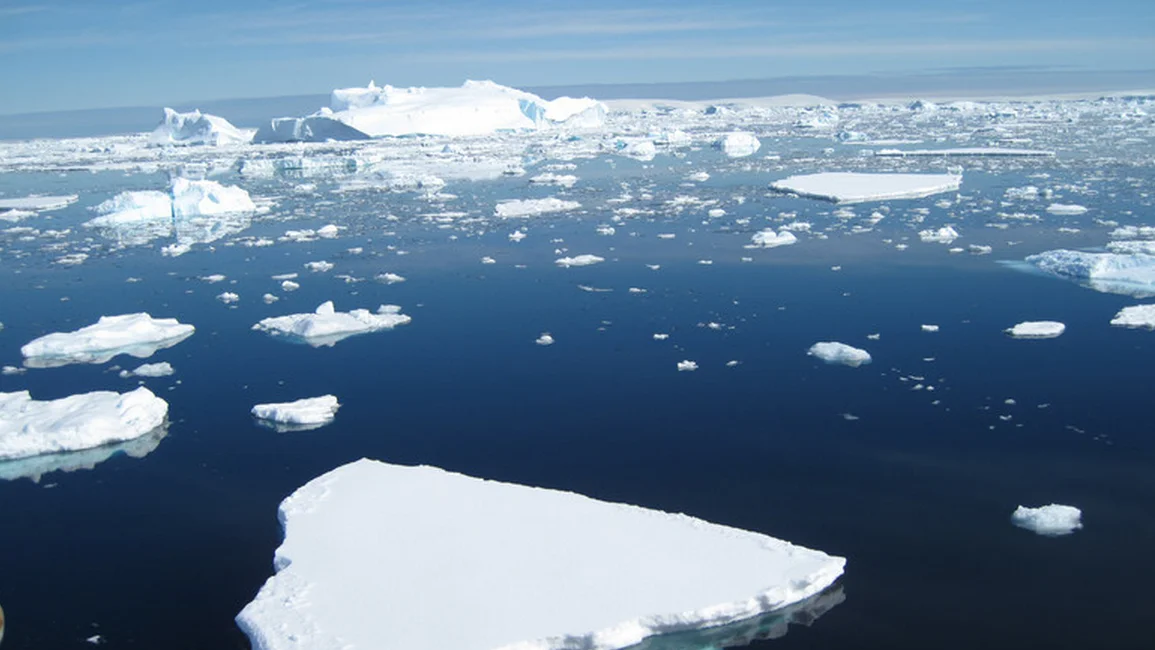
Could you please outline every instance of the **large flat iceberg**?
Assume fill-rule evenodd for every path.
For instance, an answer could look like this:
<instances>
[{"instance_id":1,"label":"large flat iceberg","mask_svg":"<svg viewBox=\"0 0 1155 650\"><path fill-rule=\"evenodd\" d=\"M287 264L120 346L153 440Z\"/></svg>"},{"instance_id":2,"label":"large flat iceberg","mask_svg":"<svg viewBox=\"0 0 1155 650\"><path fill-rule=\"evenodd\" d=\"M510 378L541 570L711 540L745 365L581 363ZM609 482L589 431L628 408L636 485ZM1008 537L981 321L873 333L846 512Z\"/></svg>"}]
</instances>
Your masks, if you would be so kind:
<instances>
[{"instance_id":1,"label":"large flat iceberg","mask_svg":"<svg viewBox=\"0 0 1155 650\"><path fill-rule=\"evenodd\" d=\"M1025 261L1043 271L1061 277L1077 281L1088 287L1101 292L1144 297L1155 295L1155 255L1141 254L1097 253L1059 249L1028 256Z\"/></svg>"},{"instance_id":2,"label":"large flat iceberg","mask_svg":"<svg viewBox=\"0 0 1155 650\"><path fill-rule=\"evenodd\" d=\"M779 192L840 203L858 203L862 202L920 198L947 192L957 191L961 187L962 176L955 174L864 173L844 172L827 172L814 174L793 176L771 183L770 187Z\"/></svg>"},{"instance_id":3,"label":"large flat iceberg","mask_svg":"<svg viewBox=\"0 0 1155 650\"><path fill-rule=\"evenodd\" d=\"M305 118L281 118L260 129L254 139L259 142L346 140L409 135L474 136L506 131L521 131L563 126L586 128L601 126L607 112L605 105L593 99L563 97L550 101L533 94L487 81L467 81L460 87L411 88L377 87L371 81L368 87L333 90L329 106Z\"/></svg>"},{"instance_id":4,"label":"large flat iceberg","mask_svg":"<svg viewBox=\"0 0 1155 650\"><path fill-rule=\"evenodd\" d=\"M332 300L319 305L315 312L266 318L254 325L252 329L265 332L274 336L281 336L316 347L332 345L351 336L395 327L410 322L411 317L402 313L397 305L381 305L376 313L363 309L355 309L349 312L336 312Z\"/></svg>"},{"instance_id":5,"label":"large flat iceberg","mask_svg":"<svg viewBox=\"0 0 1155 650\"><path fill-rule=\"evenodd\" d=\"M28 391L0 393L0 461L87 449L134 439L153 431L164 423L168 408L167 403L146 388L142 387L124 394L108 391L98 391L45 401L34 400Z\"/></svg>"},{"instance_id":6,"label":"large flat iceberg","mask_svg":"<svg viewBox=\"0 0 1155 650\"><path fill-rule=\"evenodd\" d=\"M821 592L841 574L846 560L760 534L705 522L696 518L596 500L577 494L479 479L430 467L405 467L363 459L331 471L300 488L282 503L278 514L286 535L274 558L275 573L236 618L255 650L370 648L374 650L563 650L607 650L630 647L653 635L724 625L784 608Z\"/></svg>"},{"instance_id":7,"label":"large flat iceberg","mask_svg":"<svg viewBox=\"0 0 1155 650\"><path fill-rule=\"evenodd\" d=\"M325 395L318 397L300 399L292 402L257 404L251 410L251 414L260 420L262 424L278 431L300 431L318 428L332 422L340 405L335 395Z\"/></svg>"},{"instance_id":8,"label":"large flat iceberg","mask_svg":"<svg viewBox=\"0 0 1155 650\"><path fill-rule=\"evenodd\" d=\"M207 145L216 146L248 143L253 133L240 130L222 117L202 113L198 110L182 113L166 107L163 120L150 135L150 142L155 145Z\"/></svg>"},{"instance_id":9,"label":"large flat iceberg","mask_svg":"<svg viewBox=\"0 0 1155 650\"><path fill-rule=\"evenodd\" d=\"M24 365L39 368L54 367L76 363L103 363L120 354L126 354L139 358L149 357L158 350L167 348L177 344L194 333L195 328L171 318L153 318L147 313L131 314L101 317L96 323L71 332L52 333L35 339L22 347L21 352L25 358Z\"/></svg>"}]
</instances>

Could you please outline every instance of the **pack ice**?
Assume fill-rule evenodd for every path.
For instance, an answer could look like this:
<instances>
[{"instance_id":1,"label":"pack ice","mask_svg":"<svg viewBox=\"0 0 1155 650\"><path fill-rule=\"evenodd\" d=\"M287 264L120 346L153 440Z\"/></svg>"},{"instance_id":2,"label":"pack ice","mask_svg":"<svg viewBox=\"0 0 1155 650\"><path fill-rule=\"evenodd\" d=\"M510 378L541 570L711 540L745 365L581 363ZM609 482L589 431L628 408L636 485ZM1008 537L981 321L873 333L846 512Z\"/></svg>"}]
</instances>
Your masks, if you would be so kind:
<instances>
[{"instance_id":1,"label":"pack ice","mask_svg":"<svg viewBox=\"0 0 1155 650\"><path fill-rule=\"evenodd\" d=\"M1045 252L1027 257L1025 261L1050 274L1081 282L1096 291L1141 297L1155 295L1155 255L1143 254L1097 253L1059 249Z\"/></svg>"},{"instance_id":2,"label":"pack ice","mask_svg":"<svg viewBox=\"0 0 1155 650\"><path fill-rule=\"evenodd\" d=\"M251 409L252 415L278 431L293 431L317 428L329 423L333 420L340 405L335 395L325 395L319 397L299 399L294 402L258 404Z\"/></svg>"},{"instance_id":3,"label":"pack ice","mask_svg":"<svg viewBox=\"0 0 1155 650\"><path fill-rule=\"evenodd\" d=\"M771 183L770 187L779 192L839 203L859 203L863 202L919 198L959 190L963 176L954 174L865 173L845 172L825 172L821 173L793 176Z\"/></svg>"},{"instance_id":4,"label":"pack ice","mask_svg":"<svg viewBox=\"0 0 1155 650\"><path fill-rule=\"evenodd\" d=\"M821 592L841 574L846 560L760 534L705 522L688 516L599 501L573 493L479 479L431 467L408 467L361 459L312 480L283 501L278 512L286 537L274 556L275 573L236 618L255 650L366 648L377 650L560 650L565 649L606 650L630 647L653 635L723 625L779 609Z\"/></svg>"},{"instance_id":5,"label":"pack ice","mask_svg":"<svg viewBox=\"0 0 1155 650\"><path fill-rule=\"evenodd\" d=\"M808 351L808 355L816 357L829 364L840 364L855 367L871 363L872 359L869 353L865 350L839 342L817 342Z\"/></svg>"},{"instance_id":6,"label":"pack ice","mask_svg":"<svg viewBox=\"0 0 1155 650\"><path fill-rule=\"evenodd\" d=\"M561 126L588 128L601 126L607 111L605 105L592 99L562 97L549 102L533 94L487 81L470 81L459 87L426 88L422 87L398 88L388 85L379 88L371 82L368 87L336 89L332 92L330 105L307 117L275 119L260 129L253 140L259 142L349 140L408 135L474 136L506 131L533 130Z\"/></svg>"},{"instance_id":7,"label":"pack ice","mask_svg":"<svg viewBox=\"0 0 1155 650\"><path fill-rule=\"evenodd\" d=\"M18 459L47 454L76 451L129 440L145 435L163 424L168 410L168 404L146 388L141 387L123 394L109 391L98 391L74 395L55 400L39 401L33 399L28 391L0 393L0 460Z\"/></svg>"},{"instance_id":8,"label":"pack ice","mask_svg":"<svg viewBox=\"0 0 1155 650\"><path fill-rule=\"evenodd\" d=\"M35 339L21 348L25 366L36 368L56 367L76 363L103 363L120 354L126 354L139 358L149 357L158 350L174 346L193 334L196 329L191 325L181 323L172 318L153 318L147 313L131 314L101 317L96 323L71 332L49 334Z\"/></svg>"},{"instance_id":9,"label":"pack ice","mask_svg":"<svg viewBox=\"0 0 1155 650\"><path fill-rule=\"evenodd\" d=\"M376 313L363 309L355 309L349 312L336 312L333 301L327 301L319 306L314 312L266 318L254 325L252 329L306 343L314 347L331 346L344 339L354 335L392 328L411 322L411 317L402 313L397 305L381 305Z\"/></svg>"},{"instance_id":10,"label":"pack ice","mask_svg":"<svg viewBox=\"0 0 1155 650\"><path fill-rule=\"evenodd\" d=\"M163 120L151 134L150 140L153 145L207 145L216 146L248 143L252 136L252 132L246 132L239 129L222 117L202 113L198 110L182 113L166 107Z\"/></svg>"}]
</instances>

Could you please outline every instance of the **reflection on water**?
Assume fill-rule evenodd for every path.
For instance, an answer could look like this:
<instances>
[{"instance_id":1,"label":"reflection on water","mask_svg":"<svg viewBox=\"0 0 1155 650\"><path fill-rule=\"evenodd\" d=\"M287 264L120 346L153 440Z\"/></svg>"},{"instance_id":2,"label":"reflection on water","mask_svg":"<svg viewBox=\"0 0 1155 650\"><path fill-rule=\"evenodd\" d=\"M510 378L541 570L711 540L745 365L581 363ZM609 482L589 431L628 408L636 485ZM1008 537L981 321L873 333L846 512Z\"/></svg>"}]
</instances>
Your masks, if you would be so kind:
<instances>
[{"instance_id":1,"label":"reflection on water","mask_svg":"<svg viewBox=\"0 0 1155 650\"><path fill-rule=\"evenodd\" d=\"M102 224L96 228L101 236L115 242L120 247L141 246L160 238L172 237L176 245L185 246L201 243L210 243L242 232L252 225L252 213L227 213L225 214L146 219L125 223Z\"/></svg>"},{"instance_id":2,"label":"reflection on water","mask_svg":"<svg viewBox=\"0 0 1155 650\"><path fill-rule=\"evenodd\" d=\"M59 355L49 355L28 357L23 360L24 367L39 369L52 368L81 363L94 364L102 364L121 354L125 354L141 359L149 357L159 350L170 348L185 340L195 332L189 332L180 336L159 341L137 344L104 350L94 351L84 351Z\"/></svg>"},{"instance_id":3,"label":"reflection on water","mask_svg":"<svg viewBox=\"0 0 1155 650\"><path fill-rule=\"evenodd\" d=\"M260 426L280 433L308 431L321 428L331 423L331 420L319 423L300 424L286 423L260 418L254 418L254 421Z\"/></svg>"},{"instance_id":4,"label":"reflection on water","mask_svg":"<svg viewBox=\"0 0 1155 650\"><path fill-rule=\"evenodd\" d=\"M44 474L59 471L70 472L80 470L88 470L116 455L123 453L133 458L142 458L156 449L169 430L167 419L162 425L140 437L120 443L72 452L48 454L0 462L0 480L14 480L22 478L28 478L38 483Z\"/></svg>"},{"instance_id":5,"label":"reflection on water","mask_svg":"<svg viewBox=\"0 0 1155 650\"><path fill-rule=\"evenodd\" d=\"M650 638L626 650L714 650L747 646L756 641L774 639L785 636L791 624L809 625L845 600L842 585L834 585L823 592L803 601L769 613L727 625L668 634Z\"/></svg>"}]
</instances>

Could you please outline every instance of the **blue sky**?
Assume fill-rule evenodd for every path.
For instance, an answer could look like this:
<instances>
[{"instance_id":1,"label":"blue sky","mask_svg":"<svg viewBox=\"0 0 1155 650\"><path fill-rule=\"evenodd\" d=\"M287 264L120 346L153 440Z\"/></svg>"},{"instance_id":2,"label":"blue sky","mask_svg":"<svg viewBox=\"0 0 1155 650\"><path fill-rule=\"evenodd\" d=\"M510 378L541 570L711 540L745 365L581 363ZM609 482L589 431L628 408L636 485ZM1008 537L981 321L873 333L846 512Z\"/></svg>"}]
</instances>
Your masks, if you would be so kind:
<instances>
[{"instance_id":1,"label":"blue sky","mask_svg":"<svg viewBox=\"0 0 1155 650\"><path fill-rule=\"evenodd\" d=\"M456 85L467 78L486 78L516 86L723 80L830 74L887 74L991 66L1071 66L1087 71L1155 68L1155 1L1099 0L1093 3L1025 0L929 2L905 0L809 0L627 1L585 0L394 2L346 0L304 2L253 0L144 0L139 2L0 0L0 113L173 103L190 100L320 93L373 80L394 85Z\"/></svg>"}]
</instances>

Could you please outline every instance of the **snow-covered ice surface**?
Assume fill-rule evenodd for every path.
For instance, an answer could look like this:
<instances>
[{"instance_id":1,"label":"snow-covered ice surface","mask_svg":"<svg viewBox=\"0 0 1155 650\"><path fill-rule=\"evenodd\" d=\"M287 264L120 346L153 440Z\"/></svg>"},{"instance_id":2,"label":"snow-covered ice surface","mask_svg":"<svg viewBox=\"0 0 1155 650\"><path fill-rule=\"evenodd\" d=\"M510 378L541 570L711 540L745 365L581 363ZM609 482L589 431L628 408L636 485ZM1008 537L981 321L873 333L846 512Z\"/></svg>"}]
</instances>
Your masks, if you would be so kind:
<instances>
[{"instance_id":1,"label":"snow-covered ice surface","mask_svg":"<svg viewBox=\"0 0 1155 650\"><path fill-rule=\"evenodd\" d=\"M1016 526L1027 529L1044 536L1061 536L1070 534L1083 527L1081 520L1082 513L1080 509L1069 505L1052 504L1034 508L1019 505L1012 515L1012 521Z\"/></svg>"},{"instance_id":2,"label":"snow-covered ice surface","mask_svg":"<svg viewBox=\"0 0 1155 650\"><path fill-rule=\"evenodd\" d=\"M793 194L802 197L819 199L848 204L899 199L915 199L959 190L963 176L952 174L859 173L855 172L824 172L815 174L792 176L771 183L770 187L776 191Z\"/></svg>"},{"instance_id":3,"label":"snow-covered ice surface","mask_svg":"<svg viewBox=\"0 0 1155 650\"><path fill-rule=\"evenodd\" d=\"M401 308L395 305L381 305L375 313L365 309L355 309L348 312L336 312L333 301L327 301L316 308L315 312L265 318L251 328L272 335L307 344L314 347L331 346L351 336L388 329L411 322L411 317L400 312Z\"/></svg>"},{"instance_id":4,"label":"snow-covered ice surface","mask_svg":"<svg viewBox=\"0 0 1155 650\"><path fill-rule=\"evenodd\" d=\"M872 359L871 355L865 350L839 342L817 342L808 350L808 354L817 358L829 364L838 364L856 367L871 363Z\"/></svg>"},{"instance_id":5,"label":"snow-covered ice surface","mask_svg":"<svg viewBox=\"0 0 1155 650\"><path fill-rule=\"evenodd\" d=\"M325 395L319 397L298 399L292 402L256 404L251 410L252 415L276 430L281 431L295 431L315 429L332 422L340 405L335 395Z\"/></svg>"},{"instance_id":6,"label":"snow-covered ice surface","mask_svg":"<svg viewBox=\"0 0 1155 650\"><path fill-rule=\"evenodd\" d=\"M1110 320L1110 325L1123 327L1155 329L1155 304L1146 304L1124 307Z\"/></svg>"},{"instance_id":7,"label":"snow-covered ice surface","mask_svg":"<svg viewBox=\"0 0 1155 650\"><path fill-rule=\"evenodd\" d=\"M1014 338L1040 339L1049 338L1055 338L1061 335L1065 332L1066 327L1064 323L1055 321L1024 321L1017 324L1006 330L1007 334Z\"/></svg>"},{"instance_id":8,"label":"snow-covered ice surface","mask_svg":"<svg viewBox=\"0 0 1155 650\"><path fill-rule=\"evenodd\" d=\"M278 515L286 535L273 560L277 571L236 618L257 650L344 648L494 650L499 648L607 650L630 647L653 635L727 624L785 607L821 592L842 573L845 560L756 533L713 524L686 516L591 499L577 494L485 480L430 467L407 467L363 459L336 469L309 482L282 502ZM443 626L445 612L453 612L454 625Z\"/></svg>"},{"instance_id":9,"label":"snow-covered ice surface","mask_svg":"<svg viewBox=\"0 0 1155 650\"><path fill-rule=\"evenodd\" d=\"M182 323L172 318L154 318L145 312L113 316L102 316L97 323L69 332L48 334L32 340L21 348L25 367L48 368L77 363L103 363L120 354L126 354L139 358L149 357L157 351L174 346L193 334L196 329L191 325Z\"/></svg>"},{"instance_id":10,"label":"snow-covered ice surface","mask_svg":"<svg viewBox=\"0 0 1155 650\"><path fill-rule=\"evenodd\" d=\"M134 439L149 433L163 424L168 411L168 403L145 388L141 387L123 394L109 391L95 391L52 400L34 400L27 390L0 394L0 460L8 460L87 449Z\"/></svg>"}]
</instances>

